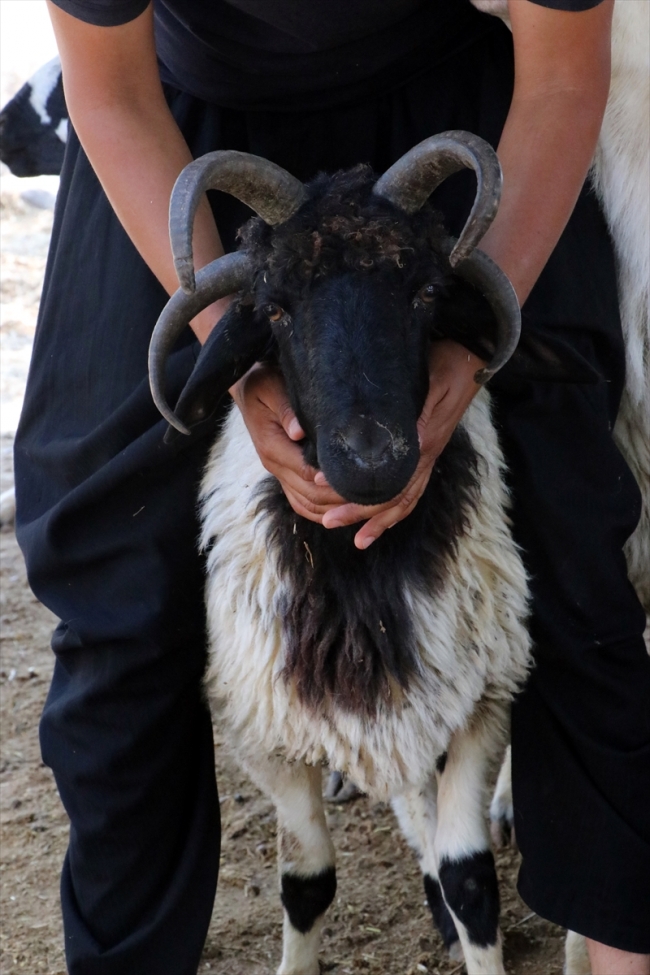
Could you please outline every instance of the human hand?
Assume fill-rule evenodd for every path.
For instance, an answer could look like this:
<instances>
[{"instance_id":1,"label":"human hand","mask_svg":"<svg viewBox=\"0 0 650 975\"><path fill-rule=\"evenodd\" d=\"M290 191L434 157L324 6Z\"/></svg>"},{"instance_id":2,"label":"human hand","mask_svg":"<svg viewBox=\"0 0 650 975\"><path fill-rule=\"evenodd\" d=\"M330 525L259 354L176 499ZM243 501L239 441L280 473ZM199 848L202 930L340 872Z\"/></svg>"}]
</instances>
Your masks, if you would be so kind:
<instances>
[{"instance_id":1,"label":"human hand","mask_svg":"<svg viewBox=\"0 0 650 975\"><path fill-rule=\"evenodd\" d=\"M355 536L355 546L360 549L368 548L387 528L391 528L412 511L425 489L437 458L445 447L461 417L480 387L474 380L474 375L485 363L462 346L450 340L443 340L433 344L429 359L430 389L418 425L420 444L420 460L413 476L405 488L397 497L382 505L368 506L346 503L336 507L328 507L321 520L325 528L336 528L366 520ZM315 476L315 484L324 488L327 484L325 475L319 471Z\"/></svg>"},{"instance_id":2,"label":"human hand","mask_svg":"<svg viewBox=\"0 0 650 975\"><path fill-rule=\"evenodd\" d=\"M265 364L257 364L229 390L241 412L263 466L278 479L289 502L296 513L314 522L322 523L323 515L332 508L338 508L346 502L326 483L315 484L317 471L305 462L302 451L296 443L306 436L289 402L283 378L277 370Z\"/></svg>"}]
</instances>

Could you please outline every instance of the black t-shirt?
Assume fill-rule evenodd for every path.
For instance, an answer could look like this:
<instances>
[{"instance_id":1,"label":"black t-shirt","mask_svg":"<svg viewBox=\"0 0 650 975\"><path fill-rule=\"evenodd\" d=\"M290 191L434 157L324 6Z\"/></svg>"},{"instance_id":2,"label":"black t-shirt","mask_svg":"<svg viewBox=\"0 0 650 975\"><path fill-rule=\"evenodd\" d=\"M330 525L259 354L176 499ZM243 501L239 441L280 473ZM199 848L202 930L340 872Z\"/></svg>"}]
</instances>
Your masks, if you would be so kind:
<instances>
[{"instance_id":1,"label":"black t-shirt","mask_svg":"<svg viewBox=\"0 0 650 975\"><path fill-rule=\"evenodd\" d=\"M394 87L434 62L450 56L485 30L494 29L494 19L478 13L467 0L154 0L156 43L162 79L198 97L227 107L249 109L301 110L318 109ZM128 22L144 12L150 0L52 0L56 5L79 19L100 26L114 26ZM576 12L596 6L603 0L531 0L544 6Z\"/></svg>"}]
</instances>

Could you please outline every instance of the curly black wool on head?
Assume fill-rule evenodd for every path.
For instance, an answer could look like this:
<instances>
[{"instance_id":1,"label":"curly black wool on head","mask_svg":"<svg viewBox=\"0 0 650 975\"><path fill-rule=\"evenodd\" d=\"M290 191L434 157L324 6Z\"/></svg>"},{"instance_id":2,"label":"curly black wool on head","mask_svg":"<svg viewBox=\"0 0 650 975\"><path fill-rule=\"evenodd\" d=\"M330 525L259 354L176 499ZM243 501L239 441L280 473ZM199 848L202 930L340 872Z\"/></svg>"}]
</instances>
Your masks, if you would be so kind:
<instances>
[{"instance_id":1,"label":"curly black wool on head","mask_svg":"<svg viewBox=\"0 0 650 975\"><path fill-rule=\"evenodd\" d=\"M259 218L252 218L240 231L241 246L250 254L252 265L265 275L265 283L270 287L295 296L304 296L318 278L348 271L367 271L394 268L417 272L424 266L430 268L436 243L444 233L439 214L427 205L410 217L386 200L371 193L378 177L368 165L358 165L352 169L331 175L321 174L307 185L307 200L293 217L280 226L271 227Z\"/></svg>"}]
</instances>

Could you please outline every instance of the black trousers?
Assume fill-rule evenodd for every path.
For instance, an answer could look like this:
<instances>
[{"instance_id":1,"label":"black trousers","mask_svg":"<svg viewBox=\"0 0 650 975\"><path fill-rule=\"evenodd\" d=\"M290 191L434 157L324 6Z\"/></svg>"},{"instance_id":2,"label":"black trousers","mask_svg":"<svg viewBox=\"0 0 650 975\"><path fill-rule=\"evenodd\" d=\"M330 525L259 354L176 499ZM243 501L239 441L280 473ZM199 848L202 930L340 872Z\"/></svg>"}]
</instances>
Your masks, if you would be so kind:
<instances>
[{"instance_id":1,"label":"black trousers","mask_svg":"<svg viewBox=\"0 0 650 975\"><path fill-rule=\"evenodd\" d=\"M212 908L219 858L219 820L210 722L199 690L205 655L201 561L196 551L196 490L214 424L168 446L162 440L165 426L150 400L145 367L149 336L166 297L122 230L73 132L67 148L27 394L16 445L17 528L33 591L62 620L54 634L55 674L41 723L41 746L71 820L70 844L63 871L62 892L67 958L72 975L192 975L197 967ZM628 582L621 548L639 516L639 493L610 436L622 388L624 362L610 242L594 197L585 187L573 218L526 307L526 327L559 330L599 368L608 381L589 388L528 383L494 392L513 482L515 527L532 571L538 666L516 706L513 732L517 833L524 855L522 889L530 905L552 919L622 948L649 952L650 869L648 713L650 666L642 641L644 615ZM513 88L511 44L506 28L493 21L478 42L394 92L319 113L272 114L225 111L169 89L170 106L195 155L224 146L268 156L301 178L367 160L380 172L423 137L444 129L467 128L497 144ZM459 174L436 194L451 229L456 231L473 195L472 179ZM232 247L246 208L217 193L212 201L226 247ZM198 352L189 332L170 360L169 387L179 390Z\"/></svg>"}]
</instances>

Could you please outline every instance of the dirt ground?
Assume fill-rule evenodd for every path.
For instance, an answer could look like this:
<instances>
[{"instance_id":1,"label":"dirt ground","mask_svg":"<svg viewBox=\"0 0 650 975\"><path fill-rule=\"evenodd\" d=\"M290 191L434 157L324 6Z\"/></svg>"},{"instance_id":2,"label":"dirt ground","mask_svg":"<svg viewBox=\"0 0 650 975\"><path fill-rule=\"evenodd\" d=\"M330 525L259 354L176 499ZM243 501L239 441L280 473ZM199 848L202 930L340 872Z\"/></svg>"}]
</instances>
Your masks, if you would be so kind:
<instances>
[{"instance_id":1,"label":"dirt ground","mask_svg":"<svg viewBox=\"0 0 650 975\"><path fill-rule=\"evenodd\" d=\"M68 826L51 774L39 758L38 723L52 667L49 637L55 618L37 602L27 587L21 555L12 533L3 530L1 575L2 653L0 676L2 751L0 770L0 815L3 874L0 899L3 924L0 971L4 975L65 973L58 896L58 875L66 847ZM362 798L349 805L330 807L328 818L337 852L338 894L328 916L322 955L324 972L370 975L461 972L457 964L449 962L431 924L415 859L401 837L390 808ZM220 880L216 904L200 970L221 975L271 975L279 961L281 950L281 913L275 873L275 818L272 806L248 781L230 759L217 727L215 739L223 834ZM530 914L514 890L518 856L508 849L498 853L507 968L514 975L550 975L561 971L562 931Z\"/></svg>"},{"instance_id":2,"label":"dirt ground","mask_svg":"<svg viewBox=\"0 0 650 975\"><path fill-rule=\"evenodd\" d=\"M39 758L38 723L53 666L48 637L56 621L28 590L22 559L11 529L1 532L1 602L0 717L2 732L0 767L0 838L2 855L0 965L2 975L65 973L58 895L58 877L67 842L68 825L51 774ZM463 967L448 959L432 927L415 858L402 840L389 807L361 798L350 805L329 807L328 818L337 853L338 895L328 914L322 954L323 971L343 975L404 975L424 972L451 975ZM273 808L232 763L217 725L215 745L223 829L221 869L218 895L200 970L220 975L271 975L279 962L281 947L281 912L275 870L275 820ZM10 411L18 407L29 357L52 212L32 207L16 198L2 195L3 402ZM563 931L532 915L514 891L518 855L509 849L497 853L502 899L502 920L507 968L512 975L550 975L561 971ZM2 489L11 483L11 432L1 437Z\"/></svg>"}]
</instances>

